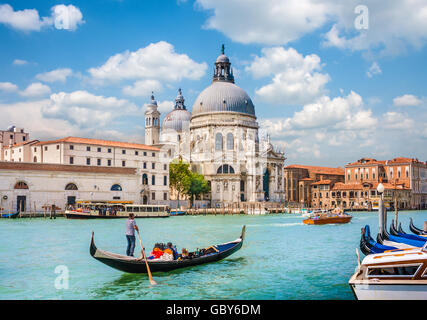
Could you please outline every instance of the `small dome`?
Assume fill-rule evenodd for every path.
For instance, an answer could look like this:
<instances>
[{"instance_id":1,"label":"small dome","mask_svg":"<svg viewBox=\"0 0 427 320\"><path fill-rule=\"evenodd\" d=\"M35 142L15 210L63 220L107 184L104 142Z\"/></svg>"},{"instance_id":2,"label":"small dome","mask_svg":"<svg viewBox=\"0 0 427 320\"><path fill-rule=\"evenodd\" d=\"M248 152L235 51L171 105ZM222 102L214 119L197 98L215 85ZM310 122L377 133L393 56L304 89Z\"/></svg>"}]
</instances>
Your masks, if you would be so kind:
<instances>
[{"instance_id":1,"label":"small dome","mask_svg":"<svg viewBox=\"0 0 427 320\"><path fill-rule=\"evenodd\" d=\"M208 87L201 92L195 101L192 110L193 115L204 113L221 112L236 112L249 114L255 116L255 109L252 101L248 94L242 89L233 83L225 81L215 81Z\"/></svg>"},{"instance_id":2,"label":"small dome","mask_svg":"<svg viewBox=\"0 0 427 320\"><path fill-rule=\"evenodd\" d=\"M230 62L228 57L226 55L222 54L216 59L216 63L228 63Z\"/></svg>"},{"instance_id":3,"label":"small dome","mask_svg":"<svg viewBox=\"0 0 427 320\"><path fill-rule=\"evenodd\" d=\"M163 120L162 127L162 131L171 130L179 131L179 132L183 131L190 121L191 117L191 113L185 109L175 109L173 110L167 114Z\"/></svg>"}]
</instances>

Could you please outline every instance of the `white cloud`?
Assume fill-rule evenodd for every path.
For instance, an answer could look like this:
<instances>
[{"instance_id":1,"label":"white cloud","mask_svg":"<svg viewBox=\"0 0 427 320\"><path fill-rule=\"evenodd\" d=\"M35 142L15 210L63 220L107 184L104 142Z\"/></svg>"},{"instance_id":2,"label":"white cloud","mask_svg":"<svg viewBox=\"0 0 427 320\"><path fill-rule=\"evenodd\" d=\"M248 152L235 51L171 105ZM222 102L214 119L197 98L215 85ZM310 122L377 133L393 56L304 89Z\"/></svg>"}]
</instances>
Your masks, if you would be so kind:
<instances>
[{"instance_id":1,"label":"white cloud","mask_svg":"<svg viewBox=\"0 0 427 320\"><path fill-rule=\"evenodd\" d=\"M375 0L365 4L369 12L368 16L369 22L368 29L357 30L355 27L355 20L359 14L353 11L361 2L357 0L349 0L344 2L338 3L331 1L324 0L321 2L330 2L335 14L335 24L325 36L325 46L332 46L353 51L364 50L377 51L381 54L398 54L406 51L408 47L419 48L426 44L427 36L427 4L425 1L411 0L388 0L385 8L383 2Z\"/></svg>"},{"instance_id":2,"label":"white cloud","mask_svg":"<svg viewBox=\"0 0 427 320\"><path fill-rule=\"evenodd\" d=\"M51 16L40 18L38 11L35 9L27 9L14 11L14 9L8 4L0 5L0 23L5 24L14 29L25 32L36 31L40 31L43 27L53 26L58 29L64 29L74 31L77 27L77 25L84 23L80 9L71 5L66 6L64 5L57 5L51 8Z\"/></svg>"},{"instance_id":3,"label":"white cloud","mask_svg":"<svg viewBox=\"0 0 427 320\"><path fill-rule=\"evenodd\" d=\"M21 95L28 98L44 96L51 93L50 87L39 82L38 82L30 84L25 90L24 90L20 92L20 96Z\"/></svg>"},{"instance_id":4,"label":"white cloud","mask_svg":"<svg viewBox=\"0 0 427 320\"><path fill-rule=\"evenodd\" d=\"M360 50L372 50L390 54L396 54L406 50L410 47L419 48L425 45L427 40L427 2L422 0L388 0L385 7L383 1L377 0L371 0L366 3L369 13L369 24L368 29L356 29L355 22L360 13L355 12L356 7L361 4L359 0L338 1L334 0L266 0L261 3L257 0L197 0L197 8L208 11L209 17L205 23L205 28L218 30L236 42L245 43L256 43L266 45L282 45L301 38L315 31L322 32L325 27L332 25L331 29L325 34L325 45L353 51Z\"/></svg>"},{"instance_id":5,"label":"white cloud","mask_svg":"<svg viewBox=\"0 0 427 320\"><path fill-rule=\"evenodd\" d=\"M422 100L415 96L410 94L405 94L405 95L394 98L393 101L394 106L401 107L417 106L421 105L422 101Z\"/></svg>"},{"instance_id":6,"label":"white cloud","mask_svg":"<svg viewBox=\"0 0 427 320\"><path fill-rule=\"evenodd\" d=\"M18 91L18 87L14 84L9 82L0 82L0 91L9 92L13 92Z\"/></svg>"},{"instance_id":7,"label":"white cloud","mask_svg":"<svg viewBox=\"0 0 427 320\"><path fill-rule=\"evenodd\" d=\"M49 103L44 106L41 110L45 118L61 119L66 121L81 128L100 127L104 127L109 124L114 120L125 115L138 115L138 109L136 105L124 99L119 99L115 97L110 97L98 96L88 92L80 90L69 93L62 92L51 94Z\"/></svg>"},{"instance_id":8,"label":"white cloud","mask_svg":"<svg viewBox=\"0 0 427 320\"><path fill-rule=\"evenodd\" d=\"M400 113L392 111L384 114L381 119L382 124L384 128L389 129L410 129L414 127L414 120L401 113Z\"/></svg>"},{"instance_id":9,"label":"white cloud","mask_svg":"<svg viewBox=\"0 0 427 320\"><path fill-rule=\"evenodd\" d=\"M185 54L180 54L176 53L173 46L169 43L164 41L156 42L145 47L133 52L127 51L115 55L109 58L106 63L99 67L89 69L89 72L94 79L102 81L108 80L112 81L129 80L139 80L146 79L172 81L179 81L183 79L190 79L195 80L199 79L205 74L207 67L207 63L198 63L194 61Z\"/></svg>"},{"instance_id":10,"label":"white cloud","mask_svg":"<svg viewBox=\"0 0 427 320\"><path fill-rule=\"evenodd\" d=\"M69 30L73 31L77 29L77 26L84 23L83 16L79 8L72 5L67 6L62 4L61 5L57 5L51 8L52 16L53 23L56 29L62 29Z\"/></svg>"},{"instance_id":11,"label":"white cloud","mask_svg":"<svg viewBox=\"0 0 427 320\"><path fill-rule=\"evenodd\" d=\"M369 78L371 78L375 75L381 74L382 72L382 71L377 62L373 62L372 64L366 73Z\"/></svg>"},{"instance_id":12,"label":"white cloud","mask_svg":"<svg viewBox=\"0 0 427 320\"><path fill-rule=\"evenodd\" d=\"M49 103L49 99L46 99L28 102L18 102L10 104L0 104L0 108L2 116L0 118L0 127L5 128L11 124L15 124L20 127L24 128L29 131L32 138L37 139L57 139L57 138L71 135L75 135L79 136L79 131L77 127L73 127L70 123L62 119L48 119L43 117L41 110L45 105Z\"/></svg>"},{"instance_id":13,"label":"white cloud","mask_svg":"<svg viewBox=\"0 0 427 320\"><path fill-rule=\"evenodd\" d=\"M13 61L13 65L19 65L19 66L28 64L28 61L20 59L16 59Z\"/></svg>"},{"instance_id":14,"label":"white cloud","mask_svg":"<svg viewBox=\"0 0 427 320\"><path fill-rule=\"evenodd\" d=\"M72 70L68 68L61 68L63 69L59 69L53 70L49 72L37 74L36 77L39 80L46 82L54 82L58 81L61 82L65 82L67 78L68 77L72 74Z\"/></svg>"},{"instance_id":15,"label":"white cloud","mask_svg":"<svg viewBox=\"0 0 427 320\"><path fill-rule=\"evenodd\" d=\"M122 89L123 93L130 96L146 96L150 95L152 91L156 92L160 92L163 89L161 83L157 80L148 79L146 80L141 80L137 81L132 85L134 86L127 86Z\"/></svg>"},{"instance_id":16,"label":"white cloud","mask_svg":"<svg viewBox=\"0 0 427 320\"><path fill-rule=\"evenodd\" d=\"M204 10L208 10L212 14L205 24L205 28L219 30L235 41L247 44L250 43L257 43L271 45L276 45L285 44L319 28L325 24L331 11L328 1L310 0L265 0L261 2L257 0L197 0L198 7Z\"/></svg>"},{"instance_id":17,"label":"white cloud","mask_svg":"<svg viewBox=\"0 0 427 320\"><path fill-rule=\"evenodd\" d=\"M272 77L271 82L256 90L256 94L266 101L277 104L304 104L312 101L324 93L324 87L330 79L329 74L321 73L322 65L319 56L313 54L304 56L292 48L286 49L282 47L274 47L272 48L263 48L261 57L255 56L250 65L246 67L246 71L250 72L256 78L260 78L268 76Z\"/></svg>"}]
</instances>

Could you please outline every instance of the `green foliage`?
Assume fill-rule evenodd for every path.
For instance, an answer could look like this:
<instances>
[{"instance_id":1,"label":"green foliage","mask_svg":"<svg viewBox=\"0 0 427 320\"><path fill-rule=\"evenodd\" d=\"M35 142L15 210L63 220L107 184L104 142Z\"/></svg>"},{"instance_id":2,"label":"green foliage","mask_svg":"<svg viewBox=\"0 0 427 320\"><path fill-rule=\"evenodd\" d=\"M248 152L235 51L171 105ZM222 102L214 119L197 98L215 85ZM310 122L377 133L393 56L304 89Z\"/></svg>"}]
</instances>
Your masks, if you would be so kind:
<instances>
[{"instance_id":1,"label":"green foliage","mask_svg":"<svg viewBox=\"0 0 427 320\"><path fill-rule=\"evenodd\" d=\"M184 194L189 196L191 200L191 204L194 200L194 197L198 195L210 192L210 188L207 180L205 180L204 176L200 174L191 171L188 163L183 162L180 158L180 160L175 160L170 163L170 173L169 171L170 186L178 192L178 201L180 194Z\"/></svg>"},{"instance_id":2,"label":"green foliage","mask_svg":"<svg viewBox=\"0 0 427 320\"><path fill-rule=\"evenodd\" d=\"M169 170L169 178L170 186L178 192L178 201L180 194L186 194L190 187L191 181L191 172L189 168L189 164L184 162L180 159L179 161L175 160L170 163Z\"/></svg>"}]
</instances>

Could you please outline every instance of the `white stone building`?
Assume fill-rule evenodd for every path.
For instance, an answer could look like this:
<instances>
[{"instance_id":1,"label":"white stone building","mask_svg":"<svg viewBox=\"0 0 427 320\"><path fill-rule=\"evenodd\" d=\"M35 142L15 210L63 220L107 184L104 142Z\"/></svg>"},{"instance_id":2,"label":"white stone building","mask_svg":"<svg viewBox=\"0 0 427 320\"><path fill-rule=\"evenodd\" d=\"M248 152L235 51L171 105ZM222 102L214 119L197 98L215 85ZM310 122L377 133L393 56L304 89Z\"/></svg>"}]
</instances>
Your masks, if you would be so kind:
<instances>
[{"instance_id":1,"label":"white stone building","mask_svg":"<svg viewBox=\"0 0 427 320\"><path fill-rule=\"evenodd\" d=\"M6 209L15 208L18 203L22 204L25 195L24 208L32 208L35 202L37 210L48 201L54 200L62 208L78 199L85 200L124 200L147 204L169 204L169 160L159 148L142 144L73 137L68 137L51 141L40 141L36 140L9 146L4 148L4 161L0 163L0 177L1 183L0 196L7 197L8 201L0 206ZM18 184L27 186L24 192L14 187ZM74 196L68 195L72 191Z\"/></svg>"},{"instance_id":2,"label":"white stone building","mask_svg":"<svg viewBox=\"0 0 427 320\"><path fill-rule=\"evenodd\" d=\"M211 185L211 194L205 199L209 199L214 207L224 202L229 203L264 201L285 201L283 170L285 158L283 153L274 149L268 137L264 141L259 139L259 127L255 113L255 108L249 95L234 83L234 77L229 59L223 52L216 60L212 84L202 91L194 102L191 114L185 106L181 90L179 90L174 109L164 117L162 127L149 125L160 117L154 97L146 113L146 140L159 147L167 153L170 158L181 158L191 164L192 170L204 175ZM158 141L152 137L159 137Z\"/></svg>"}]
</instances>

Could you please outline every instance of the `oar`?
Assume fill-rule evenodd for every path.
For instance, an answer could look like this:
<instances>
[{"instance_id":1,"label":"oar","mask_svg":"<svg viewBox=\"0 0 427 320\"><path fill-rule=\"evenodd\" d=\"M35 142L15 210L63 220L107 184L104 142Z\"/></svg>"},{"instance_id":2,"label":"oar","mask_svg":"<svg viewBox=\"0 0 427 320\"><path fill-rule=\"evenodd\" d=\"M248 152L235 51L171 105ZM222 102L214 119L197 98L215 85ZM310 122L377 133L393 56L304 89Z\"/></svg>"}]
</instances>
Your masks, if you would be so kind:
<instances>
[{"instance_id":1,"label":"oar","mask_svg":"<svg viewBox=\"0 0 427 320\"><path fill-rule=\"evenodd\" d=\"M149 279L149 280L152 285L156 285L157 284L154 280L151 273L145 254L143 245L142 244L141 238L138 229L137 232L141 248L141 250L143 257L145 261L146 266Z\"/></svg>"}]
</instances>

